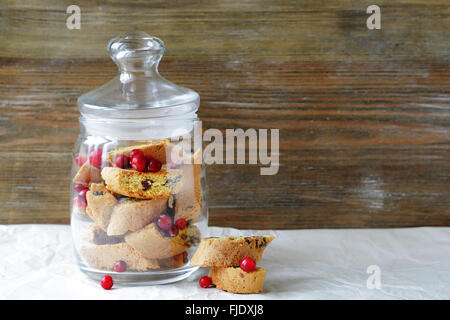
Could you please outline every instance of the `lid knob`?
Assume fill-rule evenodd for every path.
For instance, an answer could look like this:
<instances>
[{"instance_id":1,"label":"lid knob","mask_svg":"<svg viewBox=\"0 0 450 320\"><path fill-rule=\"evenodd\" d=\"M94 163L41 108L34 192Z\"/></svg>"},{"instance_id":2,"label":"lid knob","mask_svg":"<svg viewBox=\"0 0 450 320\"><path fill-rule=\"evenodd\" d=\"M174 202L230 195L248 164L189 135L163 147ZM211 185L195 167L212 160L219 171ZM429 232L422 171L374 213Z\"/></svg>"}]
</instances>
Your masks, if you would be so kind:
<instances>
[{"instance_id":1,"label":"lid knob","mask_svg":"<svg viewBox=\"0 0 450 320\"><path fill-rule=\"evenodd\" d=\"M157 71L158 65L163 55L165 47L163 41L156 37L151 36L144 32L140 31L136 31L111 39L107 47L109 55L119 68L120 72L142 72Z\"/></svg>"},{"instance_id":2,"label":"lid knob","mask_svg":"<svg viewBox=\"0 0 450 320\"><path fill-rule=\"evenodd\" d=\"M139 31L130 33L114 38L109 42L107 47L109 55L119 68L119 74L108 82L101 86L84 94L77 99L80 111L84 116L94 118L121 119L136 119L183 116L196 113L200 101L198 93L192 90L175 84L162 77L158 71L158 65L163 55L165 49L163 41L144 32Z\"/></svg>"}]
</instances>

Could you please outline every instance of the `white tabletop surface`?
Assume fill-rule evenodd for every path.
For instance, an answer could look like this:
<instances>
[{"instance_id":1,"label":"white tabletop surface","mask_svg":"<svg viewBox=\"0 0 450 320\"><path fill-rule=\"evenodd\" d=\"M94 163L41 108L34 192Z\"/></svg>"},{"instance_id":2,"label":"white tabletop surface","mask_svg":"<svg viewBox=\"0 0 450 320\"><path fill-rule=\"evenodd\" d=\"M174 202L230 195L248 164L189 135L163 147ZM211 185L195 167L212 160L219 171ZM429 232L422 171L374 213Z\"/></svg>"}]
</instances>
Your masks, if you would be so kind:
<instances>
[{"instance_id":1,"label":"white tabletop surface","mask_svg":"<svg viewBox=\"0 0 450 320\"><path fill-rule=\"evenodd\" d=\"M224 292L214 288L203 289L198 286L198 279L209 271L205 268L196 272L187 279L177 283L165 285L132 287L117 287L109 291L103 290L97 281L90 280L76 266L71 240L70 227L61 225L0 225L0 299L450 299L450 228L439 228L435 227L398 229L284 230L261 231L257 230L239 230L227 228L210 228L210 235L236 235L273 234L277 237L268 247L258 265L268 269L263 294L240 295ZM378 283L380 288L372 287Z\"/></svg>"}]
</instances>

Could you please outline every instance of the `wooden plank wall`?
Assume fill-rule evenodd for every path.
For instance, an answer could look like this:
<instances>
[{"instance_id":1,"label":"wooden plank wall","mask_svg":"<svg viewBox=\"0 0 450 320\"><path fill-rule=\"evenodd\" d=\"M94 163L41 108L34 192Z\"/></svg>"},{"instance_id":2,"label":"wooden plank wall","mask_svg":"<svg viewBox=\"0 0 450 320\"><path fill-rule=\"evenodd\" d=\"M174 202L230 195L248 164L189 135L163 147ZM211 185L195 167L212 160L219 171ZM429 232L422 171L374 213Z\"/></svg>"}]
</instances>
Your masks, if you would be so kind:
<instances>
[{"instance_id":1,"label":"wooden plank wall","mask_svg":"<svg viewBox=\"0 0 450 320\"><path fill-rule=\"evenodd\" d=\"M100 85L116 75L116 67L107 57L106 46L109 39L128 31L141 30L163 39L167 49L159 69L167 79L198 91L201 96L200 114L204 128L280 128L280 170L276 176L259 176L259 166L241 165L213 165L208 168L210 225L244 228L301 228L398 227L432 225L450 225L450 121L450 70L449 66L450 12L448 0L376 1L382 11L382 30L367 30L365 10L373 1L235 1L80 1L75 2L81 9L81 30L67 30L66 25L66 9L72 1L2 1L0 7L0 167L0 223L69 223L69 177L72 148L78 132L76 99L79 95Z\"/></svg>"}]
</instances>

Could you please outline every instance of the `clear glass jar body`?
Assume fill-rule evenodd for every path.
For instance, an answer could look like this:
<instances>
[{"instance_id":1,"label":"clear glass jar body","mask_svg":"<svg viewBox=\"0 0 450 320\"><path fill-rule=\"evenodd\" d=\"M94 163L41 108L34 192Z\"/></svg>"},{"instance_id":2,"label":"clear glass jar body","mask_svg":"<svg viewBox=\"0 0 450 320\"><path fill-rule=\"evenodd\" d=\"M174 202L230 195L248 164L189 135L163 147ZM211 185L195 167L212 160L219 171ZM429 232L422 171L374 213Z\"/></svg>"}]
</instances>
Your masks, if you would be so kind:
<instances>
[{"instance_id":1,"label":"clear glass jar body","mask_svg":"<svg viewBox=\"0 0 450 320\"><path fill-rule=\"evenodd\" d=\"M199 267L189 266L189 261L200 239L207 235L208 213L206 201L206 191L205 175L202 165L201 147L196 150L193 145L196 115L193 113L182 118L133 119L96 119L80 118L80 131L73 154L71 193L71 228L77 258L81 269L93 278L99 279L106 274L112 275L115 282L126 284L158 284L174 282L186 278Z\"/></svg>"}]
</instances>

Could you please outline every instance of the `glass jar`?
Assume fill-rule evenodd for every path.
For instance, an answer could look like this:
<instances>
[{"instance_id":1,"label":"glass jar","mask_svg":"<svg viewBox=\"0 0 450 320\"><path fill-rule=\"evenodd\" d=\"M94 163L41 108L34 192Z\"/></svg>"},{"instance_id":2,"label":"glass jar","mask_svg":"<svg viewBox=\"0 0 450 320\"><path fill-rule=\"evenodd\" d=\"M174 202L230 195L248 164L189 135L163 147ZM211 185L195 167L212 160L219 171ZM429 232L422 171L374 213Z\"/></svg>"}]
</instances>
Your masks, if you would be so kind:
<instances>
[{"instance_id":1,"label":"glass jar","mask_svg":"<svg viewBox=\"0 0 450 320\"><path fill-rule=\"evenodd\" d=\"M71 193L71 226L76 254L81 269L93 278L98 279L109 273L115 282L159 284L177 281L187 277L199 267L189 266L189 261L201 237L207 234L207 207L204 191L204 173L202 169L202 150L193 146L199 99L199 95L191 90L174 84L159 76L158 65L164 51L164 45L161 40L142 32L134 32L111 40L108 45L109 55L119 68L119 74L106 84L79 97L78 106L82 115L79 120L80 130L73 154Z\"/></svg>"}]
</instances>

